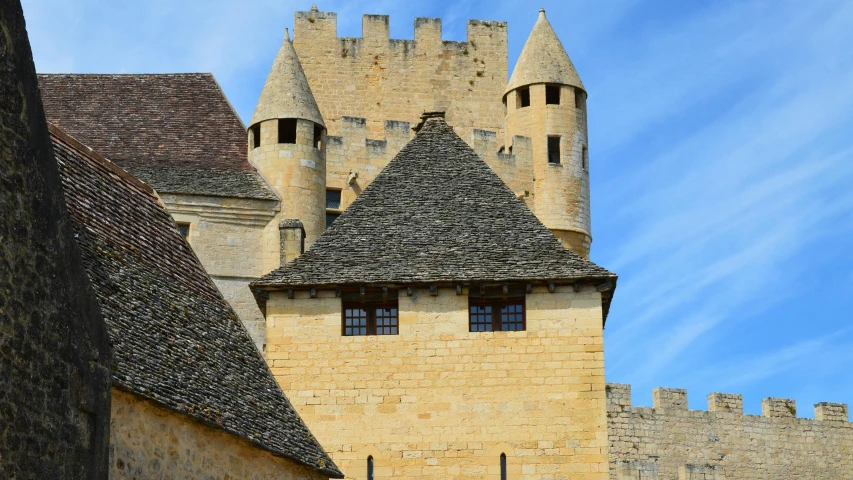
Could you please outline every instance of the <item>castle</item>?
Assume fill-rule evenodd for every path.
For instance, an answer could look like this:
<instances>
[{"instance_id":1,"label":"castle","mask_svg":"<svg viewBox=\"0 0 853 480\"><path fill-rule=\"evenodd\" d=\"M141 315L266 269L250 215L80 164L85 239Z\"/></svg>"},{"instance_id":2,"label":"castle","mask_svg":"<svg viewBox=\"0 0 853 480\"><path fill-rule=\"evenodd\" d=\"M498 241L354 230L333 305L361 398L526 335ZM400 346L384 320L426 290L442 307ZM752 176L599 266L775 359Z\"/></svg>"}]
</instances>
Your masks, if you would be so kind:
<instances>
[{"instance_id":1,"label":"castle","mask_svg":"<svg viewBox=\"0 0 853 480\"><path fill-rule=\"evenodd\" d=\"M853 478L853 432L845 404L817 404L814 420L797 418L792 400L766 398L761 417L745 415L739 395L711 394L708 412L688 411L684 390L657 389L654 408L631 407L629 386L605 383L603 331L618 277L589 261L591 234L586 88L542 10L513 71L508 76L506 22L469 20L467 42L443 41L439 19L415 19L414 40L390 40L388 16L365 15L361 38L337 38L334 12L296 12L293 41L286 32L249 125L243 125L211 75L39 75L47 120L56 125L55 142L66 146L79 140L127 171L136 190L148 184L240 320L281 388L317 442L306 440L309 461L264 436L266 449L315 468L303 478L342 473L353 479L682 479ZM225 430L250 432L254 407L244 406L235 384L220 392L228 409L231 395L249 417ZM120 375L127 389L147 395L144 367ZM119 308L109 293L99 299L107 315ZM166 405L204 423L207 417L166 401ZM263 383L267 375L256 369L252 382ZM113 402L133 402L114 393ZM125 366L141 360L130 354Z\"/></svg>"}]
</instances>

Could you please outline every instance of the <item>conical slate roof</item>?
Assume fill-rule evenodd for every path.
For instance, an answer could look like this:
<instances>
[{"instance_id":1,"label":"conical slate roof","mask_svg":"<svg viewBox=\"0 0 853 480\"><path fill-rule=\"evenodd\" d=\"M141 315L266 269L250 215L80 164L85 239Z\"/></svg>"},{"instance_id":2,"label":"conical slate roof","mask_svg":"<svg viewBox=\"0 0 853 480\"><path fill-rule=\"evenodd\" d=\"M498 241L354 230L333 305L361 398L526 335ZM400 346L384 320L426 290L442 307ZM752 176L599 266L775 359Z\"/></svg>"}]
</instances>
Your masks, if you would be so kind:
<instances>
[{"instance_id":1,"label":"conical slate roof","mask_svg":"<svg viewBox=\"0 0 853 480\"><path fill-rule=\"evenodd\" d=\"M313 245L308 252L251 284L256 291L284 286L323 286L353 284L417 284L459 282L550 281L572 283L578 281L615 282L615 275L566 249L529 209L453 130L442 118L428 118L417 135L385 168L351 205Z\"/></svg>"},{"instance_id":2,"label":"conical slate roof","mask_svg":"<svg viewBox=\"0 0 853 480\"><path fill-rule=\"evenodd\" d=\"M585 90L580 78L570 58L546 17L544 9L541 9L536 23L520 55L506 89L505 94L517 88L532 84L547 83L568 85L581 88Z\"/></svg>"},{"instance_id":3,"label":"conical slate roof","mask_svg":"<svg viewBox=\"0 0 853 480\"><path fill-rule=\"evenodd\" d=\"M250 124L254 125L262 121L280 118L298 118L312 121L318 124L325 126L321 115L293 45L286 30L284 40L274 62L261 94Z\"/></svg>"}]
</instances>

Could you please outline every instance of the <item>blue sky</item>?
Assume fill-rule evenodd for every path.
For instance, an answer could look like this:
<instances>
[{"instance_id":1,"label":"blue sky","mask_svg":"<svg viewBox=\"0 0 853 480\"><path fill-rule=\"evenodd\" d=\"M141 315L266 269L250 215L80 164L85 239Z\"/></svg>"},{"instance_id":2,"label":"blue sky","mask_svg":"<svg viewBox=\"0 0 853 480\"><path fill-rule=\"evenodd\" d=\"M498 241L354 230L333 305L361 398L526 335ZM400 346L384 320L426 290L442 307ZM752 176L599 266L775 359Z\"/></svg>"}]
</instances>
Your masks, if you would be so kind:
<instances>
[{"instance_id":1,"label":"blue sky","mask_svg":"<svg viewBox=\"0 0 853 480\"><path fill-rule=\"evenodd\" d=\"M542 6L589 89L590 155L593 199L593 260L621 275L605 334L607 380L633 384L634 404L651 405L651 389L657 386L688 388L691 409L704 409L708 392L743 393L746 412L759 414L761 397L796 398L800 416L813 416L813 404L822 401L853 403L853 153L853 2L843 0L795 1L721 0L710 2L608 0L517 2L398 2L319 1L320 10L338 12L339 36L360 36L362 13L390 14L393 38L412 38L414 17L442 17L445 40L464 40L466 19L509 20L509 62L513 65ZM39 72L134 73L212 71L241 116L248 120L286 27L292 27L294 10L308 10L310 2L270 1L148 1L144 2L23 0L23 6Z\"/></svg>"}]
</instances>

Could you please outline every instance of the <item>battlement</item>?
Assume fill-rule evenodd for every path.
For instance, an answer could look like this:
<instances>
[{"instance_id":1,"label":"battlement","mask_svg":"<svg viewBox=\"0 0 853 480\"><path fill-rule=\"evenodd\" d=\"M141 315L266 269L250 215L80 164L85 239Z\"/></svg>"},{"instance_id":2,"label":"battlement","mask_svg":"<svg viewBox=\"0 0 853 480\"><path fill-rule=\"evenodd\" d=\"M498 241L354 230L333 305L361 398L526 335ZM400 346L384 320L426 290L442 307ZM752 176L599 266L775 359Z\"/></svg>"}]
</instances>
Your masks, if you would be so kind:
<instances>
[{"instance_id":1,"label":"battlement","mask_svg":"<svg viewBox=\"0 0 853 480\"><path fill-rule=\"evenodd\" d=\"M660 413L664 414L682 412L689 412L693 414L722 414L743 415L743 402L741 394L711 393L707 396L708 405L708 411L694 410L688 410L687 397L687 391L682 389L658 388L653 389L653 407L633 407L631 403L631 385L610 383L606 387L606 394L608 411L615 412L632 412L646 414ZM795 400L778 398L764 398L762 402L762 417L807 420L812 419L798 418ZM822 402L815 405L815 421L849 422L848 408L846 404Z\"/></svg>"},{"instance_id":2,"label":"battlement","mask_svg":"<svg viewBox=\"0 0 853 480\"><path fill-rule=\"evenodd\" d=\"M499 139L498 132L478 129L473 129L467 141L477 155L489 165L517 196L528 202L532 200L530 196L533 190L533 168L532 164L533 154L532 140L528 137L514 136L512 145L506 146ZM532 207L531 202L527 205Z\"/></svg>"},{"instance_id":3,"label":"battlement","mask_svg":"<svg viewBox=\"0 0 853 480\"><path fill-rule=\"evenodd\" d=\"M414 19L413 39L390 39L390 19L388 15L366 14L362 16L362 37L337 37L337 14L333 12L312 11L295 12L294 37L295 41L302 35L309 35L313 40L326 42L337 41L342 48L348 49L347 53L356 58L361 55L363 44L371 44L372 49L382 45L407 55L413 55L417 46L432 48L438 47L468 54L468 49L484 47L491 43L505 45L507 36L507 22L470 19L467 25L467 41L461 42L442 39L442 20L438 18L429 18L419 17Z\"/></svg>"}]
</instances>

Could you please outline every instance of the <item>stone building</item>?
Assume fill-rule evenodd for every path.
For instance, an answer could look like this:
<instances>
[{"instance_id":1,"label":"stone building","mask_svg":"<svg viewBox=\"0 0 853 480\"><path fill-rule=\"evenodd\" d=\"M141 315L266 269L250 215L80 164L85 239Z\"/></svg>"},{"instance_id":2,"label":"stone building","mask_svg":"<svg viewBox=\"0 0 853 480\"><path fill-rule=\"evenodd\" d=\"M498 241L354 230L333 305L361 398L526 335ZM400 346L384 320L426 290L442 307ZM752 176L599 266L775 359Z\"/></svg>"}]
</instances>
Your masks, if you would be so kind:
<instances>
[{"instance_id":1,"label":"stone building","mask_svg":"<svg viewBox=\"0 0 853 480\"><path fill-rule=\"evenodd\" d=\"M243 124L210 74L126 75L40 75L47 119L114 162L110 169L122 168L145 183L120 177L147 202L159 198L219 290L239 317L273 374L262 374L244 336L238 352L201 348L202 361L250 361L260 383L275 380L330 454L326 474L337 474L332 459L350 479L428 478L483 479L724 479L807 478L853 480L853 433L844 404L818 404L815 420L797 419L791 401L768 398L764 417L744 415L737 395L713 394L707 412L687 411L684 391L660 389L653 408L631 407L629 386L605 385L602 337L617 277L590 262L591 234L586 88L542 10L510 77L507 58L507 23L469 20L466 42L442 41L440 19L415 19L413 40L390 39L388 16L364 15L362 38L337 38L335 12L296 12L293 41L287 32L248 125ZM176 414L251 442L256 438L216 405L191 409L192 402L162 402L157 391L170 377L147 379L149 356L162 353L149 345L150 351L118 349L134 382L112 398L117 405L133 403L117 395L135 394L145 406L171 408ZM198 393L200 399L221 398L247 415L266 404L226 370L218 370L226 389ZM302 465L315 465L261 437L259 446ZM111 251L126 247L120 242L91 251L108 269ZM194 278L213 299L215 289L192 261ZM168 318L178 318L183 300L160 306ZM179 372L191 387L204 387L189 380L209 372ZM132 208L113 219L134 225ZM102 297L112 283L93 283ZM207 329L199 320L187 335ZM178 285L184 276L168 268ZM172 248L187 246L170 236ZM326 457L313 445L313 459ZM150 335L172 338L154 328Z\"/></svg>"},{"instance_id":2,"label":"stone building","mask_svg":"<svg viewBox=\"0 0 853 480\"><path fill-rule=\"evenodd\" d=\"M76 240L82 252L83 265L101 309L114 356L109 433L109 477L117 479L162 478L266 478L317 480L343 477L281 391L241 323L212 282L150 187L51 125L53 147Z\"/></svg>"}]
</instances>

